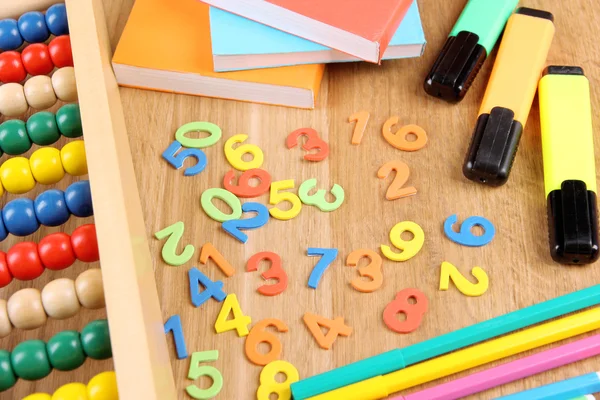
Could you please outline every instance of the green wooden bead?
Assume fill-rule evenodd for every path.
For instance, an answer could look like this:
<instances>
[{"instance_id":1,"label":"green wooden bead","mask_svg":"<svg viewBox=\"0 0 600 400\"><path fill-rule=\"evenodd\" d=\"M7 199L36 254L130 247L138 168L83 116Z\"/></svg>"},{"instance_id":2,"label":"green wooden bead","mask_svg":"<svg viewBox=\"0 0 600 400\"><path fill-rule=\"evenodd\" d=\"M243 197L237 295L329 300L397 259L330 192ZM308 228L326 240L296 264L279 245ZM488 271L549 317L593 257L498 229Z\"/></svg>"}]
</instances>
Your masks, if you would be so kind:
<instances>
[{"instance_id":1,"label":"green wooden bead","mask_svg":"<svg viewBox=\"0 0 600 400\"><path fill-rule=\"evenodd\" d=\"M45 146L55 143L59 139L61 135L59 131L55 116L53 113L44 111L33 114L27 121L26 125L28 134L32 142L38 145Z\"/></svg>"},{"instance_id":2,"label":"green wooden bead","mask_svg":"<svg viewBox=\"0 0 600 400\"><path fill-rule=\"evenodd\" d=\"M85 326L81 332L81 344L82 342L84 352L92 359L99 360L107 359L112 357L111 345L107 320L96 320Z\"/></svg>"},{"instance_id":3,"label":"green wooden bead","mask_svg":"<svg viewBox=\"0 0 600 400\"><path fill-rule=\"evenodd\" d=\"M4 350L0 350L0 392L8 389L15 385L17 379L14 372L12 367L10 358L11 358L10 352Z\"/></svg>"},{"instance_id":4,"label":"green wooden bead","mask_svg":"<svg viewBox=\"0 0 600 400\"><path fill-rule=\"evenodd\" d=\"M11 363L15 374L19 377L23 379L32 381L41 379L49 375L52 369L49 361L45 343L40 340L31 340L22 342L15 347L11 354Z\"/></svg>"},{"instance_id":5,"label":"green wooden bead","mask_svg":"<svg viewBox=\"0 0 600 400\"><path fill-rule=\"evenodd\" d=\"M83 135L80 112L79 105L74 103L65 105L58 110L56 114L56 120L60 131L65 137L74 138L79 137Z\"/></svg>"},{"instance_id":6,"label":"green wooden bead","mask_svg":"<svg viewBox=\"0 0 600 400\"><path fill-rule=\"evenodd\" d=\"M48 341L46 346L50 363L56 369L62 371L70 371L79 368L85 362L86 356L83 350L82 344L80 339L79 332L75 331L62 331L54 336Z\"/></svg>"},{"instance_id":7,"label":"green wooden bead","mask_svg":"<svg viewBox=\"0 0 600 400\"><path fill-rule=\"evenodd\" d=\"M3 152L10 155L19 155L25 153L31 148L32 144L27 132L25 123L22 121L17 119L13 119L0 124L0 146Z\"/></svg>"}]
</instances>

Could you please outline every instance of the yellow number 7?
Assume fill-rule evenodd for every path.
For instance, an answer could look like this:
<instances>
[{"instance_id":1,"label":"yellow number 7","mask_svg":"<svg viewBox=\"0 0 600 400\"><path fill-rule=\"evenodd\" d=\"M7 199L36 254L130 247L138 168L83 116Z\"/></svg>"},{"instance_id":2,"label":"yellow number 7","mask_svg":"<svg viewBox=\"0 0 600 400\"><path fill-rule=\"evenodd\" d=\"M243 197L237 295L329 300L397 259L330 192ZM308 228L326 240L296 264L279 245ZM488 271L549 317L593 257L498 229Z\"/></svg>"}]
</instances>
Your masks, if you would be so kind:
<instances>
[{"instance_id":1,"label":"yellow number 7","mask_svg":"<svg viewBox=\"0 0 600 400\"><path fill-rule=\"evenodd\" d=\"M295 184L294 180L290 179L271 183L269 204L276 205L284 201L288 201L292 207L288 210L284 210L274 207L269 210L272 217L281 220L288 220L297 216L301 212L302 204L297 194L286 192L280 193L281 190L293 189Z\"/></svg>"}]
</instances>

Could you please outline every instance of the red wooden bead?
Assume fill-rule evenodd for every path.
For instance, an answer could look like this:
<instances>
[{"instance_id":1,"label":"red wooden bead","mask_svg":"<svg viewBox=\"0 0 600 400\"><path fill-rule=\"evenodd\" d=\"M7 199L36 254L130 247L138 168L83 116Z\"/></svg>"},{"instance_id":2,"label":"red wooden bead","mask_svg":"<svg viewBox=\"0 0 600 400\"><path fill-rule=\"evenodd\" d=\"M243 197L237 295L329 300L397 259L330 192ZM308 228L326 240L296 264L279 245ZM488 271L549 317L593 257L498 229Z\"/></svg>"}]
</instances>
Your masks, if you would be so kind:
<instances>
[{"instance_id":1,"label":"red wooden bead","mask_svg":"<svg viewBox=\"0 0 600 400\"><path fill-rule=\"evenodd\" d=\"M8 51L0 54L0 82L5 83L19 83L26 79L27 73L25 70L21 57L21 54L15 51Z\"/></svg>"},{"instance_id":2,"label":"red wooden bead","mask_svg":"<svg viewBox=\"0 0 600 400\"><path fill-rule=\"evenodd\" d=\"M40 276L44 272L44 267L40 259L36 243L30 242L20 242L13 246L7 253L7 263L10 271L14 278L21 280L32 280Z\"/></svg>"},{"instance_id":3,"label":"red wooden bead","mask_svg":"<svg viewBox=\"0 0 600 400\"><path fill-rule=\"evenodd\" d=\"M53 233L43 238L38 245L38 251L42 263L47 269L54 270L61 270L67 268L73 264L76 260L75 254L71 242L71 238L68 234L62 233Z\"/></svg>"},{"instance_id":4,"label":"red wooden bead","mask_svg":"<svg viewBox=\"0 0 600 400\"><path fill-rule=\"evenodd\" d=\"M56 67L59 68L71 66L74 66L72 54L71 44L69 35L63 35L55 38L49 43L48 47L51 59Z\"/></svg>"},{"instance_id":5,"label":"red wooden bead","mask_svg":"<svg viewBox=\"0 0 600 400\"><path fill-rule=\"evenodd\" d=\"M54 65L50 57L50 54L47 46L42 43L37 43L35 44L30 44L23 50L21 55L23 64L27 72L32 76L41 75L48 75L54 70Z\"/></svg>"},{"instance_id":6,"label":"red wooden bead","mask_svg":"<svg viewBox=\"0 0 600 400\"><path fill-rule=\"evenodd\" d=\"M95 224L89 224L78 227L72 234L71 239L72 246L77 259L78 259L84 262L94 262L99 260L99 253L95 228Z\"/></svg>"},{"instance_id":7,"label":"red wooden bead","mask_svg":"<svg viewBox=\"0 0 600 400\"><path fill-rule=\"evenodd\" d=\"M13 278L8 268L6 255L4 252L0 252L0 288L7 286L12 280Z\"/></svg>"}]
</instances>

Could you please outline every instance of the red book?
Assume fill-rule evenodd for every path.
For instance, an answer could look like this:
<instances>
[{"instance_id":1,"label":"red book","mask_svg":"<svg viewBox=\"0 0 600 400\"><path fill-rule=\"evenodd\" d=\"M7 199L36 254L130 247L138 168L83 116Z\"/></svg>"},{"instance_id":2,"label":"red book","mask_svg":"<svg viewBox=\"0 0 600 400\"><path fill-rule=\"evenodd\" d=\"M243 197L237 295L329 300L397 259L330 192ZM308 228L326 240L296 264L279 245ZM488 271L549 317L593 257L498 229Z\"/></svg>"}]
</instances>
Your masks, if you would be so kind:
<instances>
[{"instance_id":1,"label":"red book","mask_svg":"<svg viewBox=\"0 0 600 400\"><path fill-rule=\"evenodd\" d=\"M412 2L411 0L201 0L207 4L306 39L343 52L370 62L379 63L393 35L404 17Z\"/></svg>"}]
</instances>

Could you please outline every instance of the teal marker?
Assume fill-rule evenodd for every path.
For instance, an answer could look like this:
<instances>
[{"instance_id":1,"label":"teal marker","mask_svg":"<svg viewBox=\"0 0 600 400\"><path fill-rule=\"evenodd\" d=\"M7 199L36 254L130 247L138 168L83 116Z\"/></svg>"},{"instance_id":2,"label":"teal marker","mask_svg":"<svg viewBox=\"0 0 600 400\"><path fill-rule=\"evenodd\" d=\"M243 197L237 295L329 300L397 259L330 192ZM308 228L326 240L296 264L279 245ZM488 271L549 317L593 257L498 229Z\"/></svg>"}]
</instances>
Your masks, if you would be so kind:
<instances>
[{"instance_id":1,"label":"teal marker","mask_svg":"<svg viewBox=\"0 0 600 400\"><path fill-rule=\"evenodd\" d=\"M457 102L462 100L485 60L495 46L510 16L518 4L518 0L469 0L451 32L444 46L427 77L424 84L425 91L432 96L451 102Z\"/></svg>"}]
</instances>

